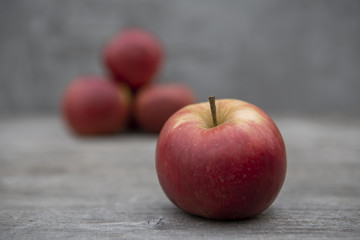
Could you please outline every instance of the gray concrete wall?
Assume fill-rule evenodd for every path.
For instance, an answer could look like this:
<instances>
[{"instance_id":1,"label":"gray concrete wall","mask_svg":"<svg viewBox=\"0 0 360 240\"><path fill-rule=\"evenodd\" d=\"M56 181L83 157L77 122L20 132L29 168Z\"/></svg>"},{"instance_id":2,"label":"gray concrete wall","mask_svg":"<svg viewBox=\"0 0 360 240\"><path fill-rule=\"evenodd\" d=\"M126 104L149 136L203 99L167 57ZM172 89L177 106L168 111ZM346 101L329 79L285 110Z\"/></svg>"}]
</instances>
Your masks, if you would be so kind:
<instances>
[{"instance_id":1,"label":"gray concrete wall","mask_svg":"<svg viewBox=\"0 0 360 240\"><path fill-rule=\"evenodd\" d=\"M193 87L201 101L206 100L208 95L215 94L218 98L229 97L238 98L253 102L269 112L322 113L360 113L360 1L354 0L339 1L327 0L303 1L273 0L250 0L244 1L228 0L65 0L0 0L0 114L28 112L53 112L57 110L62 91L73 77L86 73L104 74L100 56L103 45L118 29L133 25L146 28L155 33L163 42L167 51L167 58L159 77L159 82L184 82Z\"/></svg>"}]
</instances>

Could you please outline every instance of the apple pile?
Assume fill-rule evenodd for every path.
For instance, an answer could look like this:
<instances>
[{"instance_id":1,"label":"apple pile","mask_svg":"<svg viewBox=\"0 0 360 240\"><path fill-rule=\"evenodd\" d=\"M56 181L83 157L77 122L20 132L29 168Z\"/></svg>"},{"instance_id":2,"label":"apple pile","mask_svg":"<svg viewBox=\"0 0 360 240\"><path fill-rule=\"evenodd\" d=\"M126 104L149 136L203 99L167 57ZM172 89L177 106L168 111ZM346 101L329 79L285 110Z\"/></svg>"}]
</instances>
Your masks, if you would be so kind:
<instances>
[{"instance_id":1,"label":"apple pile","mask_svg":"<svg viewBox=\"0 0 360 240\"><path fill-rule=\"evenodd\" d=\"M128 28L114 35L104 47L103 56L103 62L109 76L86 75L76 77L69 85L62 96L62 113L67 124L74 133L81 135L100 135L118 133L134 126L146 132L159 133L166 120L174 113L181 108L196 101L194 92L187 85L174 83L162 84L155 84L156 76L159 72L164 58L164 50L158 39L149 32L136 28Z\"/></svg>"},{"instance_id":2,"label":"apple pile","mask_svg":"<svg viewBox=\"0 0 360 240\"><path fill-rule=\"evenodd\" d=\"M211 219L232 220L252 217L262 212L270 206L277 196L284 182L286 171L286 154L284 141L277 127L270 117L259 108L249 103L234 99L225 99L219 100L215 104L215 97L209 97L210 105L205 102L186 106L171 116L165 124L160 133L156 148L156 168L160 184L167 197L178 207L188 213Z\"/></svg>"}]
</instances>

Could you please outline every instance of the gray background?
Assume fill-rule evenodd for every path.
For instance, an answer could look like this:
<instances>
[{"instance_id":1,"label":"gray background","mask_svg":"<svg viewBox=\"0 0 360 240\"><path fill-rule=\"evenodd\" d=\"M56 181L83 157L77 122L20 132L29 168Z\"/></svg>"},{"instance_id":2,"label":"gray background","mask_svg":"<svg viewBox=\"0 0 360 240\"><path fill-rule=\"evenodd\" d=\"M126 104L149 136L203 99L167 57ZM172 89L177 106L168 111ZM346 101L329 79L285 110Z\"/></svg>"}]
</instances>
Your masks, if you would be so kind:
<instances>
[{"instance_id":1,"label":"gray background","mask_svg":"<svg viewBox=\"0 0 360 240\"><path fill-rule=\"evenodd\" d=\"M160 38L166 49L166 61L158 77L159 82L182 82L191 86L197 94L199 101L204 101L209 94L214 94L219 98L229 97L243 99L254 103L269 112L292 113L339 113L360 114L360 0L335 1L305 0L301 1L257 0L240 1L236 0L186 0L182 1L168 0L30 0L0 0L0 114L57 112L63 90L73 77L87 73L106 74L101 62L101 52L106 41L120 29L130 26L138 26L150 30Z\"/></svg>"}]
</instances>

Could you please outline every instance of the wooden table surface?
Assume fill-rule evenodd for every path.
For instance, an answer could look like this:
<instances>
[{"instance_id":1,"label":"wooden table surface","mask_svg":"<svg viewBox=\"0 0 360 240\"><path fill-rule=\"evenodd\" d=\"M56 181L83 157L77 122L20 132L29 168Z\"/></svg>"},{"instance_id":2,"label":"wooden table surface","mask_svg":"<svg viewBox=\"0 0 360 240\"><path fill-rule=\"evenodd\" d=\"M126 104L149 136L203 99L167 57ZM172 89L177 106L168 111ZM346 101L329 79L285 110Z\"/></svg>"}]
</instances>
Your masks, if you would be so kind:
<instances>
[{"instance_id":1,"label":"wooden table surface","mask_svg":"<svg viewBox=\"0 0 360 240\"><path fill-rule=\"evenodd\" d=\"M154 163L154 154L157 137L153 135L130 133L110 137L94 138L77 138L68 133L58 116L9 117L0 119L0 239L198 239L360 239L360 117L274 117L282 133L287 146L288 164L287 178L279 196L272 206L262 214L252 219L240 221L214 221L188 215L172 205L163 193L158 183Z\"/></svg>"}]
</instances>

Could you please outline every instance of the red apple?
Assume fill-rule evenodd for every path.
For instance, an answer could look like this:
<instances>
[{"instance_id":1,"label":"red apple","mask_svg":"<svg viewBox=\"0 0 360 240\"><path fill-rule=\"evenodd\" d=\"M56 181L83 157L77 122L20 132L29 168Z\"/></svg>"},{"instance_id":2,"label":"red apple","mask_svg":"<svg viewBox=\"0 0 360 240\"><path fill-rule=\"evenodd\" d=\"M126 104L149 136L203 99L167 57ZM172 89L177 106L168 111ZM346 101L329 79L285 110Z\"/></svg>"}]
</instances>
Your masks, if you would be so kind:
<instances>
[{"instance_id":1,"label":"red apple","mask_svg":"<svg viewBox=\"0 0 360 240\"><path fill-rule=\"evenodd\" d=\"M219 219L223 220L240 219L252 217L262 212L270 206L277 196L283 184L286 173L286 153L283 139L277 127L270 117L258 107L244 101L232 99L217 100L217 110L211 111L208 103L193 104L183 108L170 117L164 126L159 136L156 151L156 168L160 184L168 198L178 207L188 213L212 219ZM212 112L216 113L217 116L212 117ZM212 119L217 119L216 125Z\"/></svg>"},{"instance_id":2,"label":"red apple","mask_svg":"<svg viewBox=\"0 0 360 240\"><path fill-rule=\"evenodd\" d=\"M195 95L193 91L188 87L184 85L180 84L160 84L141 89L135 97L134 110L135 119L139 126L144 130L148 132L159 133L164 124L171 115L183 107L187 105L195 103Z\"/></svg>"},{"instance_id":3,"label":"red apple","mask_svg":"<svg viewBox=\"0 0 360 240\"><path fill-rule=\"evenodd\" d=\"M157 38L150 33L144 30L135 28L125 30L115 35L105 47L104 56L105 64L112 75L114 80L118 83L125 83L134 91L142 87L151 83L155 75L158 71L163 60L163 50L161 45Z\"/></svg>"},{"instance_id":4,"label":"red apple","mask_svg":"<svg viewBox=\"0 0 360 240\"><path fill-rule=\"evenodd\" d=\"M115 133L125 128L129 115L130 96L127 95L125 86L118 86L109 80L98 76L83 76L75 79L69 85L64 94L62 104L62 109L63 115L70 128L76 133L83 135L95 135Z\"/></svg>"}]
</instances>

